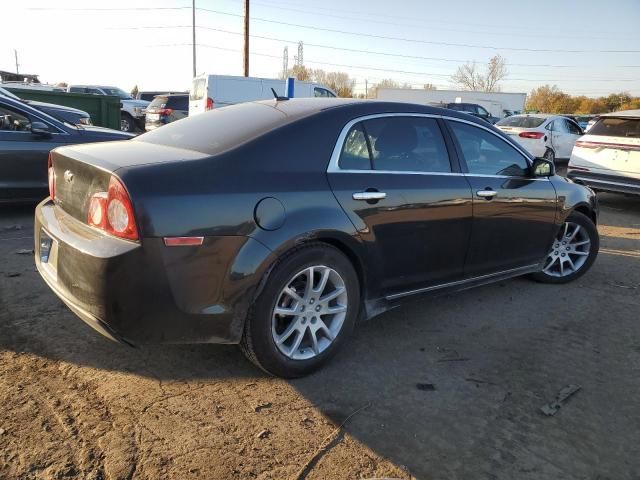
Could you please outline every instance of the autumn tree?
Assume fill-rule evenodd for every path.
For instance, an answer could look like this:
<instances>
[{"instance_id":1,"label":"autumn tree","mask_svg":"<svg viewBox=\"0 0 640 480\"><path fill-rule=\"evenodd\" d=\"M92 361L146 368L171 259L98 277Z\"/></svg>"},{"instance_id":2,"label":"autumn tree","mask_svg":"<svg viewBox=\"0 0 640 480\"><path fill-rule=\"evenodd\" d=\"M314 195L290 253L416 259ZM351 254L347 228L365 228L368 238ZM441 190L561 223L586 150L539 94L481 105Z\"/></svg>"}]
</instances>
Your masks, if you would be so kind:
<instances>
[{"instance_id":1,"label":"autumn tree","mask_svg":"<svg viewBox=\"0 0 640 480\"><path fill-rule=\"evenodd\" d=\"M502 80L508 75L505 59L501 55L496 55L489 60L486 71L482 72L475 62L465 64L459 67L455 74L451 78L452 82L464 90L492 92L497 92L501 89L499 83Z\"/></svg>"},{"instance_id":2,"label":"autumn tree","mask_svg":"<svg viewBox=\"0 0 640 480\"><path fill-rule=\"evenodd\" d=\"M427 90L437 90L437 88L434 84L430 83L425 83L423 86L424 89Z\"/></svg>"},{"instance_id":3,"label":"autumn tree","mask_svg":"<svg viewBox=\"0 0 640 480\"><path fill-rule=\"evenodd\" d=\"M137 98L136 97L139 91L138 85L135 85L132 89L130 93L133 98Z\"/></svg>"}]
</instances>

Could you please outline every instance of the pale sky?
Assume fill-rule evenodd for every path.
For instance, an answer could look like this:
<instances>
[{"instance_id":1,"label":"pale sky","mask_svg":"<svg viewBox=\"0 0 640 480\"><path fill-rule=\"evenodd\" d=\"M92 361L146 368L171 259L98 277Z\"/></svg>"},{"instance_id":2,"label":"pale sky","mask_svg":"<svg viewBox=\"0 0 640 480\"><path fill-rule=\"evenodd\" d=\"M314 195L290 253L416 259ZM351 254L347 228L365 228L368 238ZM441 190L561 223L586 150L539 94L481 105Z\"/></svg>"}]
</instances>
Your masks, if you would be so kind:
<instances>
[{"instance_id":1,"label":"pale sky","mask_svg":"<svg viewBox=\"0 0 640 480\"><path fill-rule=\"evenodd\" d=\"M453 88L448 77L465 61L484 63L495 53L506 58L509 75L502 83L502 91L525 92L544 84L555 84L567 93L597 96L624 90L640 97L640 0L538 0L525 2L512 0L366 0L325 0L305 1L283 0L251 0L250 75L276 78L283 66L283 47L288 46L289 66L294 65L298 41L304 41L304 63L307 67L348 73L357 80L356 91L364 91L366 79L370 85L386 77L420 87L429 82L440 88ZM136 83L141 90L188 90L191 82L191 0L3 0L0 12L0 70L15 71L14 48L18 51L20 72L39 74L41 81L114 85L129 91ZM197 48L197 73L242 75L243 0L196 0Z\"/></svg>"}]
</instances>

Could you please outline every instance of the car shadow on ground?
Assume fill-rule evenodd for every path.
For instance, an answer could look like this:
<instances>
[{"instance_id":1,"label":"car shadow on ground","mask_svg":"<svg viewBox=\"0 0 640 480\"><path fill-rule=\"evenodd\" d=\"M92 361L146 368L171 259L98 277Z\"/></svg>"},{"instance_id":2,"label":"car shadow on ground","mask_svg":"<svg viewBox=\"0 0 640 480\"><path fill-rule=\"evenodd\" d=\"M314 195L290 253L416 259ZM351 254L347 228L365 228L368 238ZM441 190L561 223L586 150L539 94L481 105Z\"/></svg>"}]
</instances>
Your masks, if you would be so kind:
<instances>
[{"instance_id":1,"label":"car shadow on ground","mask_svg":"<svg viewBox=\"0 0 640 480\"><path fill-rule=\"evenodd\" d=\"M628 478L627 423L638 415L630 404L640 393L633 371L626 367L640 334L636 323L640 277L640 259L623 253L638 251L639 240L625 239L624 248L600 256L592 271L573 284L559 287L517 279L437 298L416 300L359 326L350 342L327 367L308 377L287 382L337 426L355 412L343 429L371 449L422 478L438 477L501 478L583 478L606 474L615 478ZM177 345L129 347L106 340L78 320L47 288L34 270L32 257L14 254L15 249L28 247L30 242L16 238L32 234L27 224L20 230L8 231L15 242L0 242L0 247L12 264L0 268L0 350L39 357L76 367L89 367L108 372L120 372L167 382L192 383L234 379L278 383L247 362L235 345ZM583 390L554 418L543 417L538 410L568 384L580 384ZM605 196L602 200L603 207L638 212L638 201L630 198ZM629 216L618 217L614 209L606 224L629 226ZM11 224L13 218L9 212L1 225ZM20 275L7 278L9 270Z\"/></svg>"}]
</instances>

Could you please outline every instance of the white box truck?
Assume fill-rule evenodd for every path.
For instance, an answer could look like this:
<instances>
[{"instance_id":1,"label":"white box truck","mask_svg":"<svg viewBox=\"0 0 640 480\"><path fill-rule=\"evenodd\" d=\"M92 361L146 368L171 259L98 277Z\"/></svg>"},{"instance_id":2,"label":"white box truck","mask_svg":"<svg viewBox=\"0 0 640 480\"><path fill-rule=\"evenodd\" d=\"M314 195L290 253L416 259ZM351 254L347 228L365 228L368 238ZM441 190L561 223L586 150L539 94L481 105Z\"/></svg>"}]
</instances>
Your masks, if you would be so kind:
<instances>
[{"instance_id":1,"label":"white box truck","mask_svg":"<svg viewBox=\"0 0 640 480\"><path fill-rule=\"evenodd\" d=\"M414 103L426 105L436 105L452 103L468 103L480 105L486 109L492 116L500 118L524 111L527 93L492 92L449 90L406 89L394 88L382 88L377 90L377 99L388 101Z\"/></svg>"},{"instance_id":2,"label":"white box truck","mask_svg":"<svg viewBox=\"0 0 640 480\"><path fill-rule=\"evenodd\" d=\"M286 80L251 77L215 75L201 75L193 79L189 97L189 116L217 108L244 102L273 99L274 95L271 89L273 88L278 96L286 96ZM293 97L337 97L336 93L327 87L316 83L295 80L294 85L294 92Z\"/></svg>"}]
</instances>

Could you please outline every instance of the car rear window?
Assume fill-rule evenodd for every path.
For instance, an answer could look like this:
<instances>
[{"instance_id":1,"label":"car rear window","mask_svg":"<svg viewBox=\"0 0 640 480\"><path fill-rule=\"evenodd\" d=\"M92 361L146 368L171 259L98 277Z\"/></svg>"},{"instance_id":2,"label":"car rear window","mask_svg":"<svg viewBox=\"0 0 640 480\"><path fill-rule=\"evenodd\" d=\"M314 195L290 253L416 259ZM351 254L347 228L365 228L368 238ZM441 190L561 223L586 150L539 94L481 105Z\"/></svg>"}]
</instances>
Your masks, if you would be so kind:
<instances>
[{"instance_id":1,"label":"car rear window","mask_svg":"<svg viewBox=\"0 0 640 480\"><path fill-rule=\"evenodd\" d=\"M149 108L153 107L157 107L162 108L166 105L168 97L164 96L158 95L150 102Z\"/></svg>"},{"instance_id":2,"label":"car rear window","mask_svg":"<svg viewBox=\"0 0 640 480\"><path fill-rule=\"evenodd\" d=\"M306 116L307 111L297 115L293 114L286 115L281 111L266 104L247 102L216 109L202 114L188 117L178 122L169 123L160 129L156 129L136 137L133 141L141 141L201 152L211 155L215 155L234 148L279 127Z\"/></svg>"},{"instance_id":3,"label":"car rear window","mask_svg":"<svg viewBox=\"0 0 640 480\"><path fill-rule=\"evenodd\" d=\"M526 116L520 117L512 116L503 119L496 123L496 125L501 126L505 126L525 128L535 128L540 126L546 119L542 117L530 117Z\"/></svg>"},{"instance_id":4,"label":"car rear window","mask_svg":"<svg viewBox=\"0 0 640 480\"><path fill-rule=\"evenodd\" d=\"M188 110L188 96L186 95L180 96L172 96L168 97L167 107L171 108L175 110Z\"/></svg>"},{"instance_id":5,"label":"car rear window","mask_svg":"<svg viewBox=\"0 0 640 480\"><path fill-rule=\"evenodd\" d=\"M588 135L595 135L621 137L625 137L640 138L640 119L634 118L621 118L601 117L588 131Z\"/></svg>"},{"instance_id":6,"label":"car rear window","mask_svg":"<svg viewBox=\"0 0 640 480\"><path fill-rule=\"evenodd\" d=\"M203 78L201 79L197 79L193 81L192 88L190 92L189 99L192 100L199 100L204 97L205 83L205 79Z\"/></svg>"}]
</instances>

